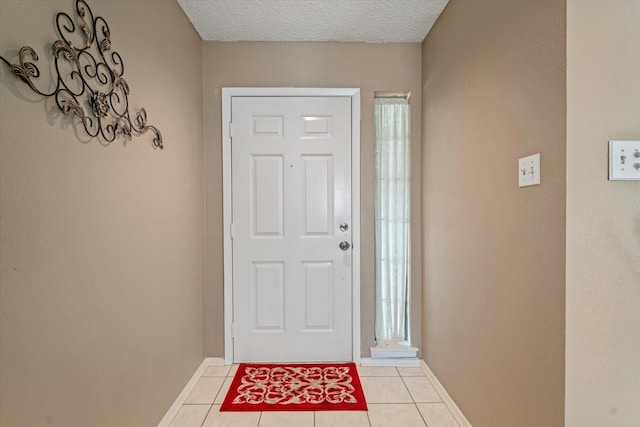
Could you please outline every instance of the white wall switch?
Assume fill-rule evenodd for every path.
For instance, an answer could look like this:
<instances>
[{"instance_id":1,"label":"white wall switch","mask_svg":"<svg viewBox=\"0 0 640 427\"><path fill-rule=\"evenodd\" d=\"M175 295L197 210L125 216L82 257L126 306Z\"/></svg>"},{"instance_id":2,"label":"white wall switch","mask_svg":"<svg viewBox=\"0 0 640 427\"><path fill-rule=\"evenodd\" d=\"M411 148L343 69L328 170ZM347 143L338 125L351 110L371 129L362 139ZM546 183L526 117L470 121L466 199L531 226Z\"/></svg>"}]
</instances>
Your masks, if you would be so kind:
<instances>
[{"instance_id":1,"label":"white wall switch","mask_svg":"<svg viewBox=\"0 0 640 427\"><path fill-rule=\"evenodd\" d=\"M619 141L613 140L609 142L609 180L640 180L640 141Z\"/></svg>"},{"instance_id":2,"label":"white wall switch","mask_svg":"<svg viewBox=\"0 0 640 427\"><path fill-rule=\"evenodd\" d=\"M525 187L529 186L540 185L541 182L540 177L540 153L533 155L519 159L518 165L519 187Z\"/></svg>"}]
</instances>

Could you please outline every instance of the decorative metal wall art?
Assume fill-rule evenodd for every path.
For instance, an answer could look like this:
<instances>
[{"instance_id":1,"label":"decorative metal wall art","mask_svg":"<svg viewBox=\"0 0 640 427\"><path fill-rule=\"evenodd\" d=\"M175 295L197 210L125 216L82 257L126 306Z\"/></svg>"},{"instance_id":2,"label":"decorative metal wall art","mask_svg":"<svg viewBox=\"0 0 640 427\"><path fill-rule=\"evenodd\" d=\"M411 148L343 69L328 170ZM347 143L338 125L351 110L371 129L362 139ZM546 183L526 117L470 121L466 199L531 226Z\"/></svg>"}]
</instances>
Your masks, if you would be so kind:
<instances>
[{"instance_id":1,"label":"decorative metal wall art","mask_svg":"<svg viewBox=\"0 0 640 427\"><path fill-rule=\"evenodd\" d=\"M75 3L80 31L76 34L76 25L69 15L63 12L58 13L56 17L56 25L60 38L53 43L52 54L55 68L52 72L53 80L48 87L56 86L52 91L40 90L33 80L40 77L40 71L33 61L38 61L38 56L32 47L24 46L19 51L19 64L13 64L0 55L0 59L8 65L14 75L25 83L36 93L44 97L53 97L58 107L65 115L77 118L91 137L102 137L108 144L121 136L130 140L132 135L141 135L150 130L153 134L153 147L162 149L163 145L161 133L156 127L148 124L145 109L140 109L132 119L129 109L128 96L131 90L123 77L124 67L121 55L111 49L110 30L106 21L101 17L95 17L85 0L76 0ZM83 47L76 47L72 39L78 44Z\"/></svg>"}]
</instances>

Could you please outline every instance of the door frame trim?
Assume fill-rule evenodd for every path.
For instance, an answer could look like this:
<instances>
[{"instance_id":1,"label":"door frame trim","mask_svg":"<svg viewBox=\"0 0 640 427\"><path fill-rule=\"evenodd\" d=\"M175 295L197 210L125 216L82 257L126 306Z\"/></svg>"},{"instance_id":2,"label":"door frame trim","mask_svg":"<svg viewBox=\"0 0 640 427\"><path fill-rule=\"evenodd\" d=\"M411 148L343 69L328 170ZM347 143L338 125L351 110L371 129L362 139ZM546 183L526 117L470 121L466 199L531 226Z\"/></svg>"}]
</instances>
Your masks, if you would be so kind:
<instances>
[{"instance_id":1,"label":"door frame trim","mask_svg":"<svg viewBox=\"0 0 640 427\"><path fill-rule=\"evenodd\" d=\"M232 331L233 317L232 246L231 231L232 209L231 139L230 134L231 112L231 97L254 97L258 96L273 97L277 96L320 97L350 97L352 107L351 124L352 132L352 162L351 166L352 214L352 345L353 361L359 365L361 356L360 305L360 192L360 122L361 118L360 93L360 88L250 88L229 87L222 89L222 138L223 172L223 210L224 290L224 356L225 364L233 364L233 348Z\"/></svg>"}]
</instances>

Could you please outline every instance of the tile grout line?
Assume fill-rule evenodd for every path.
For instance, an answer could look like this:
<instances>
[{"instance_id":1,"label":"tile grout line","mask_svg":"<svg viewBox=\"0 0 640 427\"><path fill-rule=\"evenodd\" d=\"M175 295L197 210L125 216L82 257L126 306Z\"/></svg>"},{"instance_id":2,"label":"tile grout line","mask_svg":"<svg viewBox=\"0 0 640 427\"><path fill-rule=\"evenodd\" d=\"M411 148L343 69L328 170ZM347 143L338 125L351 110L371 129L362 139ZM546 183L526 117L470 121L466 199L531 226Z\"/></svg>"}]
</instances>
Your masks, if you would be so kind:
<instances>
[{"instance_id":1,"label":"tile grout line","mask_svg":"<svg viewBox=\"0 0 640 427\"><path fill-rule=\"evenodd\" d=\"M201 424L200 423L200 427L203 427L206 420L209 415L213 409L213 406L215 406L215 401L218 396L222 390L225 381L228 375L229 370L225 375L222 383L219 390L218 391L214 397L214 399L209 408L209 410L205 416ZM201 378L205 377L204 373L205 374L206 370L202 372Z\"/></svg>"},{"instance_id":2,"label":"tile grout line","mask_svg":"<svg viewBox=\"0 0 640 427\"><path fill-rule=\"evenodd\" d=\"M417 403L413 395L409 389L402 375L400 375L401 378L404 385L412 400L413 404L413 405L421 418L426 427L429 427L423 415L417 406ZM399 370L398 373L400 374Z\"/></svg>"},{"instance_id":3,"label":"tile grout line","mask_svg":"<svg viewBox=\"0 0 640 427\"><path fill-rule=\"evenodd\" d=\"M204 358L202 362L182 390L168 409L158 424L158 427L166 427L170 426L180 410L185 405L185 401L189 396L202 376L207 367L213 365L218 365L214 358Z\"/></svg>"},{"instance_id":4,"label":"tile grout line","mask_svg":"<svg viewBox=\"0 0 640 427\"><path fill-rule=\"evenodd\" d=\"M369 414L368 406L367 404L367 409L366 413L367 419L369 426L370 427L372 426ZM365 399L366 401L366 398Z\"/></svg>"},{"instance_id":5,"label":"tile grout line","mask_svg":"<svg viewBox=\"0 0 640 427\"><path fill-rule=\"evenodd\" d=\"M457 406L457 405L449 395L437 378L423 359L420 368L425 375L428 381L432 386L435 390L437 395L439 396L447 411L451 415L455 422L458 427L463 427L463 425L454 411L450 406L452 403L458 411L463 420L466 421L468 426L471 427L471 423L470 425L464 416ZM434 380L439 383L437 387L434 383L431 378L430 374L433 375ZM447 395L445 397L441 392L441 390Z\"/></svg>"},{"instance_id":6,"label":"tile grout line","mask_svg":"<svg viewBox=\"0 0 640 427\"><path fill-rule=\"evenodd\" d=\"M442 403L449 414L454 420L454 421L458 427L460 427L460 425L449 407L450 406L443 402L446 400L443 397L440 393L437 387L435 387L431 380L428 376L425 375L429 384L431 385L436 392L436 393L439 397L441 401L440 403ZM422 366L421 369L422 371Z\"/></svg>"},{"instance_id":7,"label":"tile grout line","mask_svg":"<svg viewBox=\"0 0 640 427\"><path fill-rule=\"evenodd\" d=\"M205 416L202 421L200 425L200 427L204 427L203 426L213 407L213 403L212 405L210 405L209 409L205 415Z\"/></svg>"},{"instance_id":8,"label":"tile grout line","mask_svg":"<svg viewBox=\"0 0 640 427\"><path fill-rule=\"evenodd\" d=\"M361 376L356 366L356 373L358 377L360 384L361 389L362 387L362 393L365 400L365 404L367 405L367 409L365 412L367 418L368 426L368 427L372 427L371 421L369 415L369 407L370 403L368 401L367 403L367 398L364 392L364 388L362 385L362 380L363 376Z\"/></svg>"}]
</instances>

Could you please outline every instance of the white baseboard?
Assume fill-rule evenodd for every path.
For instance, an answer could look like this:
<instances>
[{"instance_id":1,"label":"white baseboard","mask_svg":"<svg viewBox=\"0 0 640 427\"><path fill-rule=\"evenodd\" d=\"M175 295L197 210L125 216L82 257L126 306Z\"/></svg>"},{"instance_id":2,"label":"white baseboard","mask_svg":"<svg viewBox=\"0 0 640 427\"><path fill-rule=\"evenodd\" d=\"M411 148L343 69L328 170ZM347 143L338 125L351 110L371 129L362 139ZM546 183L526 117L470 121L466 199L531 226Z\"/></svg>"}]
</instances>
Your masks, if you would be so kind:
<instances>
[{"instance_id":1,"label":"white baseboard","mask_svg":"<svg viewBox=\"0 0 640 427\"><path fill-rule=\"evenodd\" d=\"M416 358L396 358L387 357L383 358L361 358L360 362L361 366L389 366L412 367L420 367L420 360Z\"/></svg>"},{"instance_id":2,"label":"white baseboard","mask_svg":"<svg viewBox=\"0 0 640 427\"><path fill-rule=\"evenodd\" d=\"M470 423L447 392L443 386L425 362L421 360L420 366L442 400L445 405L449 410L460 427L472 427Z\"/></svg>"},{"instance_id":3,"label":"white baseboard","mask_svg":"<svg viewBox=\"0 0 640 427\"><path fill-rule=\"evenodd\" d=\"M224 359L220 358L205 358L201 364L188 382L164 416L158 425L158 427L168 427L173 420L183 404L208 366L220 366L224 365Z\"/></svg>"}]
</instances>

